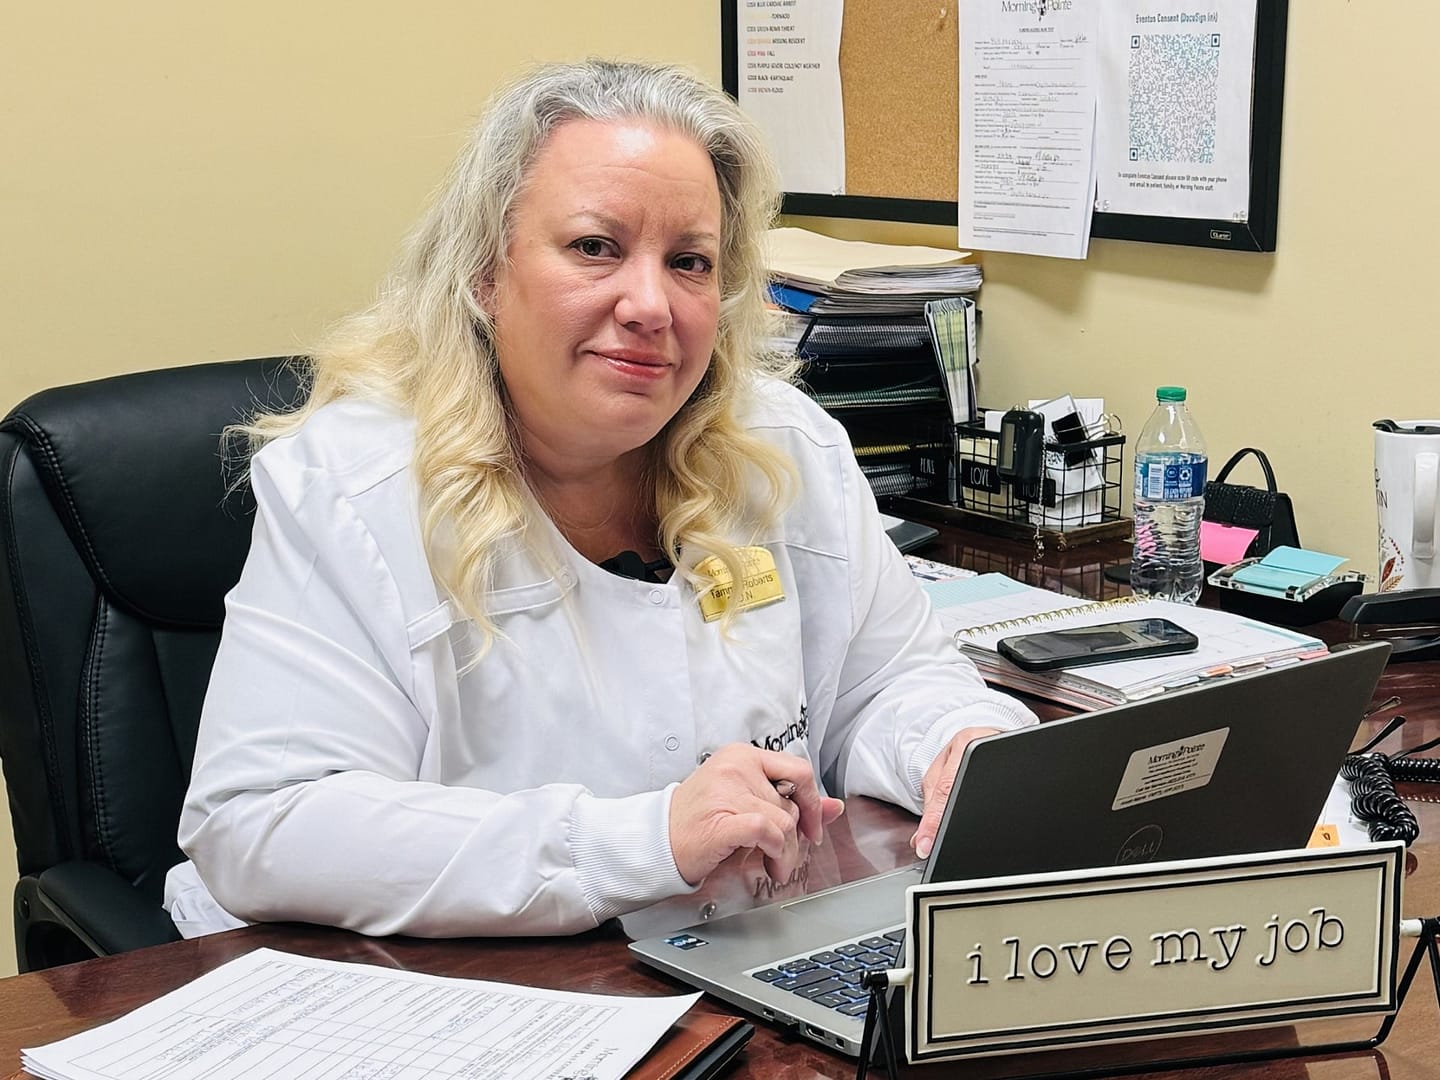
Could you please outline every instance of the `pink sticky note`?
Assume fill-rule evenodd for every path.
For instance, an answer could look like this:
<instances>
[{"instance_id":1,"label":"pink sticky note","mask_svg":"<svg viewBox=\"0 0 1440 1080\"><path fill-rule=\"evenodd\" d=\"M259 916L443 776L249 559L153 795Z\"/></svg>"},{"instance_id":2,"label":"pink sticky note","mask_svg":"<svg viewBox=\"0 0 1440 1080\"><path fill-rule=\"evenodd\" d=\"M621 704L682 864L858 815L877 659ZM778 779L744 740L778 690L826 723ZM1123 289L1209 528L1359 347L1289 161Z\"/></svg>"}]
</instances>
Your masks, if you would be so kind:
<instances>
[{"instance_id":1,"label":"pink sticky note","mask_svg":"<svg viewBox=\"0 0 1440 1080\"><path fill-rule=\"evenodd\" d=\"M1203 561L1226 565L1243 559L1248 548L1258 535L1258 530L1243 528L1202 520L1200 532L1200 550Z\"/></svg>"}]
</instances>

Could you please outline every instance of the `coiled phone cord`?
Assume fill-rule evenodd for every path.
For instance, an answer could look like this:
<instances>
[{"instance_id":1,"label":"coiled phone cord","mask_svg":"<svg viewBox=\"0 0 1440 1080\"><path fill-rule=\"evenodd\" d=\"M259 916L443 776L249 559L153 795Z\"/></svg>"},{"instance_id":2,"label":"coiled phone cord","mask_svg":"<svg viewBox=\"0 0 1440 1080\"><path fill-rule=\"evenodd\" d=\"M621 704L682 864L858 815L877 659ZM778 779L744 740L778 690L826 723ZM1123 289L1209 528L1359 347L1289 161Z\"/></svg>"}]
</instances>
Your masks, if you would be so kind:
<instances>
[{"instance_id":1,"label":"coiled phone cord","mask_svg":"<svg viewBox=\"0 0 1440 1080\"><path fill-rule=\"evenodd\" d=\"M1379 734L1357 752L1347 756L1340 772L1341 777L1352 784L1352 813L1367 824L1370 838L1375 841L1400 840L1409 845L1419 836L1419 825L1414 813L1395 790L1395 782L1440 782L1440 759L1417 759L1411 756L1440 744L1439 738L1391 755L1373 751L1373 747L1387 737L1405 722L1404 716L1397 714Z\"/></svg>"}]
</instances>

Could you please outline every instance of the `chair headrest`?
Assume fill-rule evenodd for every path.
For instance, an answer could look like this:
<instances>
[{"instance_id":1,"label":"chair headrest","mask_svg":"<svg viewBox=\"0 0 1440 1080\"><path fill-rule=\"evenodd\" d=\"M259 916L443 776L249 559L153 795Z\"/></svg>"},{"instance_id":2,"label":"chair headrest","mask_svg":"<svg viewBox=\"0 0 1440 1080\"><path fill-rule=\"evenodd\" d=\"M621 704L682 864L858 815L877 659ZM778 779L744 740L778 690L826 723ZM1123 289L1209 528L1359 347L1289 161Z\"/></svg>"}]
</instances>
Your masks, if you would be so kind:
<instances>
[{"instance_id":1,"label":"chair headrest","mask_svg":"<svg viewBox=\"0 0 1440 1080\"><path fill-rule=\"evenodd\" d=\"M268 358L199 365L125 375L42 391L18 405L0 426L25 440L54 509L97 583L117 605L150 622L179 627L218 627L223 619L223 597L239 576L250 542L254 506L246 484L227 494L227 486L244 460L222 463L220 436L224 428L261 410L272 411L296 406L303 395L289 358Z\"/></svg>"}]
</instances>

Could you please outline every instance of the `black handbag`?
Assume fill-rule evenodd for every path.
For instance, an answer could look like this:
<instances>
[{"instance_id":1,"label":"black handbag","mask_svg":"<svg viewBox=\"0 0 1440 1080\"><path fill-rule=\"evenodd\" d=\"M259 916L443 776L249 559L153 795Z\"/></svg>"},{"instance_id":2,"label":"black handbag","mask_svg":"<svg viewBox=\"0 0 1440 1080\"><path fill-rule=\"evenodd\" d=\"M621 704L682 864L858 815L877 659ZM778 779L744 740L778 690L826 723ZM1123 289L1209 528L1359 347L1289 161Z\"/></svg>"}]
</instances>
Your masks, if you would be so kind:
<instances>
[{"instance_id":1,"label":"black handbag","mask_svg":"<svg viewBox=\"0 0 1440 1080\"><path fill-rule=\"evenodd\" d=\"M1262 556L1279 546L1300 546L1292 502L1288 495L1278 490L1272 466L1263 451L1252 447L1246 447L1236 452L1205 487L1203 519L1207 521L1258 530L1258 535L1246 551L1246 557ZM1248 455L1254 455L1260 465L1267 485L1263 488L1227 482L1232 469Z\"/></svg>"}]
</instances>

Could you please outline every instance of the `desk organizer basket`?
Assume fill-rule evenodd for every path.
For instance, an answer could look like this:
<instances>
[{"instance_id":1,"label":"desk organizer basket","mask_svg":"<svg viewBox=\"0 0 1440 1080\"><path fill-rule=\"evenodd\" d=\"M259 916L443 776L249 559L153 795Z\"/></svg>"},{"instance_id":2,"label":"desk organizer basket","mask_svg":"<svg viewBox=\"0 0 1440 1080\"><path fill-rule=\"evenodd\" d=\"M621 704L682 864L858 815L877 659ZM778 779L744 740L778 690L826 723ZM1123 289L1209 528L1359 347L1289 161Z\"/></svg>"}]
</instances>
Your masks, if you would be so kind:
<instances>
[{"instance_id":1,"label":"desk organizer basket","mask_svg":"<svg viewBox=\"0 0 1440 1080\"><path fill-rule=\"evenodd\" d=\"M1081 442L1063 444L1051 441L1045 443L1045 470L1038 498L1032 501L1021 498L1011 486L1001 481L996 467L1000 435L976 422L954 425L954 496L938 516L948 522L1016 539L1036 538L1062 550L1080 543L1130 536L1131 520L1120 513L1124 477L1124 434L1106 434ZM917 503L921 500L898 500L894 505L896 512L904 512L906 502ZM937 509L931 505L925 508L933 518Z\"/></svg>"}]
</instances>

